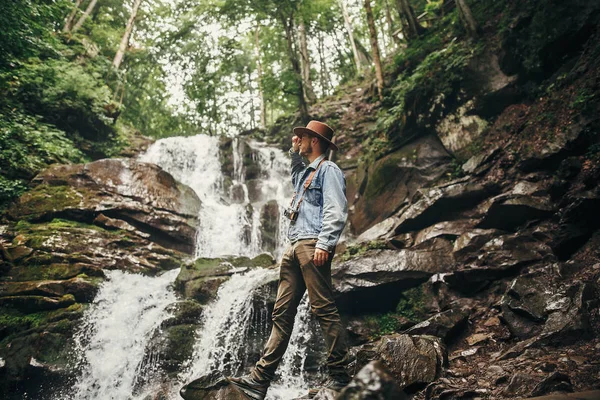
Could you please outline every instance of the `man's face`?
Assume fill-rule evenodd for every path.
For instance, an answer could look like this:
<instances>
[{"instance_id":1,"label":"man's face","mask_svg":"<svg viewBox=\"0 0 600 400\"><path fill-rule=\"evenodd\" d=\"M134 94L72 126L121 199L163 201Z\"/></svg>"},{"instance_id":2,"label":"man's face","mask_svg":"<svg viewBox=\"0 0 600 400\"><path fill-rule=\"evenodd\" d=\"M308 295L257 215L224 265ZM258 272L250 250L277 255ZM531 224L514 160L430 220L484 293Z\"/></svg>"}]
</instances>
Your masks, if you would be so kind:
<instances>
[{"instance_id":1,"label":"man's face","mask_svg":"<svg viewBox=\"0 0 600 400\"><path fill-rule=\"evenodd\" d=\"M312 141L313 137L311 135L307 134L303 134L301 138L299 155L306 157L307 156L313 152Z\"/></svg>"}]
</instances>

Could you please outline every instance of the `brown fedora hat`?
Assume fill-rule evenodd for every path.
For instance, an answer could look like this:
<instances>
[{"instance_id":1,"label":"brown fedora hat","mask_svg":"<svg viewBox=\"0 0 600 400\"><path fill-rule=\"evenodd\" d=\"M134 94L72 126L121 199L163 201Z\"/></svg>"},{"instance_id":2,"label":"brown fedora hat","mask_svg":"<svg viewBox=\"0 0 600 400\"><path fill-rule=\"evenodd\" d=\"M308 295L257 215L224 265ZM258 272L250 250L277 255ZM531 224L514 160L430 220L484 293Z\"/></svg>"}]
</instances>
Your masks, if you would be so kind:
<instances>
[{"instance_id":1,"label":"brown fedora hat","mask_svg":"<svg viewBox=\"0 0 600 400\"><path fill-rule=\"evenodd\" d=\"M313 120L308 123L306 127L297 127L293 128L293 133L300 137L304 134L311 134L319 137L329 143L330 147L337 151L338 149L335 143L332 142L333 135L334 133L333 129L326 124L318 121Z\"/></svg>"}]
</instances>

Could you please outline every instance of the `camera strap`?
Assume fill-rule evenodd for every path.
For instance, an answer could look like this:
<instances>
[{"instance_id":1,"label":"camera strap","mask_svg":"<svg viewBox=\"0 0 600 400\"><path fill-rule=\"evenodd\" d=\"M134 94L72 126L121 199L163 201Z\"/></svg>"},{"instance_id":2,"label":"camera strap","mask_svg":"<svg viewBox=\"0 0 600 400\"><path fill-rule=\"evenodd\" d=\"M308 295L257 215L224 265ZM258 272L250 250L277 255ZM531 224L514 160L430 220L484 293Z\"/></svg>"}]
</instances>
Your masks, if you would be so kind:
<instances>
[{"instance_id":1,"label":"camera strap","mask_svg":"<svg viewBox=\"0 0 600 400\"><path fill-rule=\"evenodd\" d=\"M326 157L324 157L317 166L316 169L311 172L305 182L303 186L304 188L301 196L296 207L297 212L298 211L303 200L304 195L306 191L312 182L313 179L317 171L326 159ZM297 195L297 192L294 192L294 194L290 203L290 208L291 208L295 199Z\"/></svg>"}]
</instances>

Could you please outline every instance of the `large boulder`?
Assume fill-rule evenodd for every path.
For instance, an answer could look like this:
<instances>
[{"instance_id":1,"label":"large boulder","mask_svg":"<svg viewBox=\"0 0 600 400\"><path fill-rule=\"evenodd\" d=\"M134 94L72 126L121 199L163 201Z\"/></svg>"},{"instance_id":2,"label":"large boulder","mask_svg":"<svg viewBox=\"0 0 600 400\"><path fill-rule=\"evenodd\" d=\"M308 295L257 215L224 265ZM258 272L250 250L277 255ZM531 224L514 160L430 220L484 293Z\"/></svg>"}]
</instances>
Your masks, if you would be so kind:
<instances>
[{"instance_id":1,"label":"large boulder","mask_svg":"<svg viewBox=\"0 0 600 400\"><path fill-rule=\"evenodd\" d=\"M102 269L120 269L132 272L157 273L161 271L180 267L187 256L181 252L163 247L135 234L122 230L114 230L67 220L55 219L51 221L35 224L30 224L23 221L11 228L6 237L12 240L8 249L23 247L32 249L31 253L17 260L13 260L12 267L8 273L11 281L24 281L70 279L80 274L98 277L103 277Z\"/></svg>"},{"instance_id":2,"label":"large boulder","mask_svg":"<svg viewBox=\"0 0 600 400\"><path fill-rule=\"evenodd\" d=\"M342 391L336 399L341 400L357 400L380 399L385 399L404 400L408 398L398 386L393 377L381 361L372 361L366 365L355 375L350 383Z\"/></svg>"},{"instance_id":3,"label":"large boulder","mask_svg":"<svg viewBox=\"0 0 600 400\"><path fill-rule=\"evenodd\" d=\"M198 224L197 218L200 207L200 201L192 189L178 182L169 174L153 164L121 159L105 159L86 164L51 166L33 179L32 183L35 187L24 194L10 210L9 215L16 220L23 219L31 221L49 220L55 217L65 217L90 223L101 213L107 217L124 221L135 228L134 233L140 231L153 241L162 245L189 253L193 252L195 245L195 234Z\"/></svg>"},{"instance_id":4,"label":"large boulder","mask_svg":"<svg viewBox=\"0 0 600 400\"><path fill-rule=\"evenodd\" d=\"M497 193L498 187L492 183L480 183L470 182L470 178L468 177L431 188L419 190L420 198L399 214L399 221L395 228L395 233L398 234L422 229L439 222L455 219L460 212L474 206L484 199Z\"/></svg>"},{"instance_id":5,"label":"large boulder","mask_svg":"<svg viewBox=\"0 0 600 400\"><path fill-rule=\"evenodd\" d=\"M448 171L450 156L434 134L414 140L401 148L401 149L378 160L371 164L360 165L356 170L348 172L348 197L350 201L350 209L349 218L351 230L355 233L359 233L393 215L403 203L410 202L418 189L434 182Z\"/></svg>"},{"instance_id":6,"label":"large boulder","mask_svg":"<svg viewBox=\"0 0 600 400\"><path fill-rule=\"evenodd\" d=\"M464 326L468 319L468 311L457 308L444 311L436 314L428 319L417 324L403 332L403 333L411 335L423 335L436 336L443 340L447 345Z\"/></svg>"},{"instance_id":7,"label":"large boulder","mask_svg":"<svg viewBox=\"0 0 600 400\"><path fill-rule=\"evenodd\" d=\"M548 245L530 235L517 233L494 237L482 246L478 251L463 255L460 266L453 272L439 276L440 280L447 283L450 287L465 293L473 293L480 290L494 280L515 274L525 265L543 261L552 262L556 260Z\"/></svg>"},{"instance_id":8,"label":"large boulder","mask_svg":"<svg viewBox=\"0 0 600 400\"><path fill-rule=\"evenodd\" d=\"M518 277L513 280L510 285L501 301L502 317L513 335L522 339L527 338L539 333L547 317L546 305L557 291L558 287L556 276L547 269L532 272Z\"/></svg>"},{"instance_id":9,"label":"large boulder","mask_svg":"<svg viewBox=\"0 0 600 400\"><path fill-rule=\"evenodd\" d=\"M484 210L484 215L483 220L479 223L479 228L486 229L497 229L509 231L513 231L518 227L532 220L541 219L548 217L554 212L554 208L549 198L545 197L525 195L521 194L510 193L500 195L493 198L486 202L482 207Z\"/></svg>"},{"instance_id":10,"label":"large boulder","mask_svg":"<svg viewBox=\"0 0 600 400\"><path fill-rule=\"evenodd\" d=\"M356 370L359 371L372 360L379 359L395 379L400 388L408 393L419 389L441 377L447 362L446 350L440 339L432 336L414 336L403 334L395 334L382 337L379 341L373 344L363 345L357 354Z\"/></svg>"},{"instance_id":11,"label":"large boulder","mask_svg":"<svg viewBox=\"0 0 600 400\"><path fill-rule=\"evenodd\" d=\"M402 290L416 286L425 281L433 274L452 271L454 267L454 260L452 256L452 244L444 239L436 238L409 249L397 250L369 250L357 257L340 263L333 268L332 275L334 288L340 308L349 311L393 309L400 298Z\"/></svg>"},{"instance_id":12,"label":"large boulder","mask_svg":"<svg viewBox=\"0 0 600 400\"><path fill-rule=\"evenodd\" d=\"M177 290L183 294L186 298L193 299L202 303L206 303L215 298L217 294L218 289L222 283L228 280L231 275L253 268L260 267L271 267L274 263L274 259L268 254L262 254L252 259L245 257L213 258L200 258L183 265L175 281L175 286Z\"/></svg>"}]
</instances>

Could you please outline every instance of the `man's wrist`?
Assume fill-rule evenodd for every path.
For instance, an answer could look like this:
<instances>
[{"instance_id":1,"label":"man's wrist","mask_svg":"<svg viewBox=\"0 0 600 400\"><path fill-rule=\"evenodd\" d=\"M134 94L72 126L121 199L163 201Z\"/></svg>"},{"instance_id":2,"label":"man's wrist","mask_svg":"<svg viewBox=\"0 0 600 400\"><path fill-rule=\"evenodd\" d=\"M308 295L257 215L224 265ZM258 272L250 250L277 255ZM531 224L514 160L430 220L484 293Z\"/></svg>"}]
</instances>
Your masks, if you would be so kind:
<instances>
[{"instance_id":1,"label":"man's wrist","mask_svg":"<svg viewBox=\"0 0 600 400\"><path fill-rule=\"evenodd\" d=\"M317 243L315 246L315 247L325 251L329 253L331 253L330 247L325 244L321 243Z\"/></svg>"}]
</instances>

